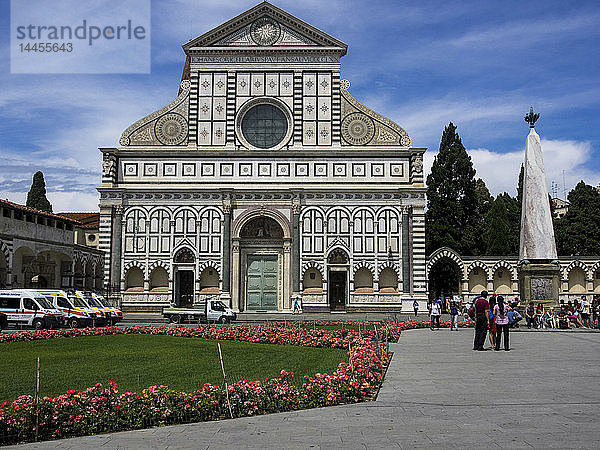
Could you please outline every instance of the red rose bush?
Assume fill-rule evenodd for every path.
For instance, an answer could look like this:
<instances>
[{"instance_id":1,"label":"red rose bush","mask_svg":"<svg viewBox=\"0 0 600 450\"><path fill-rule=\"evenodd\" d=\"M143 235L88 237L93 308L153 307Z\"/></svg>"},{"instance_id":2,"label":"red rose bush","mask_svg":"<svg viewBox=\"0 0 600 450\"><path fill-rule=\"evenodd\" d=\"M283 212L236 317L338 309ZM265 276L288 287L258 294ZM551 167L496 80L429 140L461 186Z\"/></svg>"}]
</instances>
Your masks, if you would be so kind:
<instances>
[{"instance_id":1,"label":"red rose bush","mask_svg":"<svg viewBox=\"0 0 600 450\"><path fill-rule=\"evenodd\" d=\"M363 331L306 329L289 322L285 327L281 323L264 326L228 325L195 328L156 326L119 328L115 327L30 331L0 334L0 342L30 341L42 339L75 338L81 336L128 334L149 334L252 342L260 343L348 349L349 361L340 363L335 373L304 376L302 383L293 383L295 373L281 370L279 377L258 381L238 381L225 387L208 384L193 392L178 392L166 386L151 386L139 392L120 392L115 382L105 386L99 383L80 392L72 390L55 398L43 397L36 403L32 395L24 395L12 402L0 404L0 444L52 439L143 428L169 424L214 420L366 401L374 398L380 385L391 356L386 347L387 341L396 341L403 329L428 327L428 322L409 321L394 323L376 323L377 333L371 326ZM331 325L337 322L320 322L319 325Z\"/></svg>"}]
</instances>

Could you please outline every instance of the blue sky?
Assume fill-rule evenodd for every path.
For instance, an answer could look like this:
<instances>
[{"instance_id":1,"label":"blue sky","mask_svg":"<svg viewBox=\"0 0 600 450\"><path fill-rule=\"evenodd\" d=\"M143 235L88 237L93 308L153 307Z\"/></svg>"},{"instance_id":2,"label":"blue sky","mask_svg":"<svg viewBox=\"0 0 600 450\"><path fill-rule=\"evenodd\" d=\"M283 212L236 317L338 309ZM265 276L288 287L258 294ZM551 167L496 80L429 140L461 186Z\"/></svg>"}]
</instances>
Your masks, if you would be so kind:
<instances>
[{"instance_id":1,"label":"blue sky","mask_svg":"<svg viewBox=\"0 0 600 450\"><path fill-rule=\"evenodd\" d=\"M351 80L350 92L369 107L401 124L411 136L413 146L428 147L426 166L430 165L437 150L443 127L452 120L457 126L464 144L472 156L479 177L483 178L494 195L504 191L514 194L528 128L522 118L531 105L542 114L536 129L541 136L549 186L557 182L559 197L563 190L563 170L567 192L581 179L596 186L600 181L600 1L499 2L495 1L397 1L307 0L302 2L283 0L273 3L350 45L348 53L342 60L342 77ZM152 1L152 74L118 75L10 75L10 45L9 2L3 0L0 9L0 197L23 203L35 170L43 170L49 195L55 211L97 210L97 187L100 182L100 146L115 146L122 131L132 122L170 102L176 95L184 61L182 44L255 5L257 1L211 0Z\"/></svg>"}]
</instances>

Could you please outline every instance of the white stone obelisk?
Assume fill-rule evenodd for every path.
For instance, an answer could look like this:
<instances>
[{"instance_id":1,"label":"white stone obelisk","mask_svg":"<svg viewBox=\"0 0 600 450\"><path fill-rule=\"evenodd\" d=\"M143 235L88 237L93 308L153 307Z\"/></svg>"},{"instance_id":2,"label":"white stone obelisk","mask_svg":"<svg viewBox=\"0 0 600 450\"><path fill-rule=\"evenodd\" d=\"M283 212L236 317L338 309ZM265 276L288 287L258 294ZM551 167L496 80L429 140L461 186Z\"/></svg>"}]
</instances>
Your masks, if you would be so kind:
<instances>
[{"instance_id":1,"label":"white stone obelisk","mask_svg":"<svg viewBox=\"0 0 600 450\"><path fill-rule=\"evenodd\" d=\"M520 240L520 248L519 261L542 262L548 262L557 260L557 252L545 173L540 138L535 130L534 125L537 116L530 123L530 132L527 136L524 169Z\"/></svg>"}]
</instances>

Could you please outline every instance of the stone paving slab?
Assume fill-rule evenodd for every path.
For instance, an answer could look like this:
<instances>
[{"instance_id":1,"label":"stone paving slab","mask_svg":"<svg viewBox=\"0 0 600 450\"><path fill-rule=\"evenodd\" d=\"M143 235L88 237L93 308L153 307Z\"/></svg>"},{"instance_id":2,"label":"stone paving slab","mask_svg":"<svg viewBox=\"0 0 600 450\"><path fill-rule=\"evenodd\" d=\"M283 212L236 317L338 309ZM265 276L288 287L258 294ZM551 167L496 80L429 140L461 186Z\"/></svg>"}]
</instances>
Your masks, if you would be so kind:
<instances>
[{"instance_id":1,"label":"stone paving slab","mask_svg":"<svg viewBox=\"0 0 600 450\"><path fill-rule=\"evenodd\" d=\"M600 335L568 333L511 333L511 352L472 352L473 331L466 329L455 332L444 330L432 332L426 329L403 332L399 343L391 345L394 356L377 400L373 402L220 421L166 427L17 446L18 448L105 449L143 448L147 449L184 448L262 448L321 448L370 449L393 448L600 448Z\"/></svg>"}]
</instances>

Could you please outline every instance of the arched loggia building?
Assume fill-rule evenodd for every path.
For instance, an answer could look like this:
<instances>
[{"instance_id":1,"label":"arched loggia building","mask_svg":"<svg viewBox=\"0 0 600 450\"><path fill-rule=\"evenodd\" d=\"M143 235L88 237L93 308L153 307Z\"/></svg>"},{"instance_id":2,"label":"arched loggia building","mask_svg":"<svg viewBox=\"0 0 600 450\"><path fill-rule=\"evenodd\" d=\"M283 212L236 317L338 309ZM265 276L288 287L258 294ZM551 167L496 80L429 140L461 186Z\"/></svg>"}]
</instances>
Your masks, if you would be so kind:
<instances>
[{"instance_id":1,"label":"arched loggia building","mask_svg":"<svg viewBox=\"0 0 600 450\"><path fill-rule=\"evenodd\" d=\"M446 294L453 294L462 295L467 302L479 295L482 290L486 290L490 293L496 293L509 298L520 297L518 279L518 257L496 257L492 256L472 257L463 257L451 248L445 247L433 252L427 259L426 272L429 289L428 294L432 298L437 295L431 288L436 276L435 269L438 264L445 264L451 267L458 275L455 283L448 287ZM600 256L593 257L559 257L559 263L561 271L561 288L559 292L559 302L565 302L577 300L583 295L588 296L588 301L594 296L600 297Z\"/></svg>"}]
</instances>

